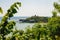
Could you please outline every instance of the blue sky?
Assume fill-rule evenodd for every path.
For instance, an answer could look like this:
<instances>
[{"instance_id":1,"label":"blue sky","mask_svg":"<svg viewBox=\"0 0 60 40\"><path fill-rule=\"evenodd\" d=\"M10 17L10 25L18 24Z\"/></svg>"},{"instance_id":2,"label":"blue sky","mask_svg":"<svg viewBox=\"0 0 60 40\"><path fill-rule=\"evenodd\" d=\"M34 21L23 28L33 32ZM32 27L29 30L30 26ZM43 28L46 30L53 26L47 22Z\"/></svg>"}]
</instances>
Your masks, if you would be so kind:
<instances>
[{"instance_id":1,"label":"blue sky","mask_svg":"<svg viewBox=\"0 0 60 40\"><path fill-rule=\"evenodd\" d=\"M21 2L22 5L21 5L20 9L19 9L17 14L13 15L16 16L31 16L35 15L42 16L52 16L52 13L51 13L53 9L53 2L59 1L57 0L0 0L0 7L2 7L4 12L4 14L0 14L0 16L2 16L7 12L7 8L8 10L10 6L15 2Z\"/></svg>"}]
</instances>

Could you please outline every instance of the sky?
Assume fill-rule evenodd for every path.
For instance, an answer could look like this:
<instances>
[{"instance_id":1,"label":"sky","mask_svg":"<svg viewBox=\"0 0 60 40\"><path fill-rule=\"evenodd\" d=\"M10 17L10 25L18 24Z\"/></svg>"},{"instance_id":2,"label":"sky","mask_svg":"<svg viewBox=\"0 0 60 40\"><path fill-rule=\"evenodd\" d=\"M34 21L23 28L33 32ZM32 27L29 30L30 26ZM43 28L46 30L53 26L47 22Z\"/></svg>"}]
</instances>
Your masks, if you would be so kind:
<instances>
[{"instance_id":1,"label":"sky","mask_svg":"<svg viewBox=\"0 0 60 40\"><path fill-rule=\"evenodd\" d=\"M4 12L3 14L0 14L0 16L6 15L5 14L11 5L16 2L21 2L21 6L18 11L19 12L14 15L15 16L35 16L33 15L42 16L52 16L52 10L54 9L53 4L53 3L59 1L57 0L0 0L0 8L1 6Z\"/></svg>"}]
</instances>

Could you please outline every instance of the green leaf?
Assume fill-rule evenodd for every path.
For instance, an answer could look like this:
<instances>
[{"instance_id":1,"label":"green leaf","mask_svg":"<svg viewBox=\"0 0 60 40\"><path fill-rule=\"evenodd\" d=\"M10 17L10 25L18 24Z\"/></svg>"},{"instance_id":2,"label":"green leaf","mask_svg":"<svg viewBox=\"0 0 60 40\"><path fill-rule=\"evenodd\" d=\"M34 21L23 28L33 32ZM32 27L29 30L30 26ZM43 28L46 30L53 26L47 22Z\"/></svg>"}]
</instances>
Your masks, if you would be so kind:
<instances>
[{"instance_id":1,"label":"green leaf","mask_svg":"<svg viewBox=\"0 0 60 40\"><path fill-rule=\"evenodd\" d=\"M15 3L15 7L18 9L19 9L17 5Z\"/></svg>"},{"instance_id":2,"label":"green leaf","mask_svg":"<svg viewBox=\"0 0 60 40\"><path fill-rule=\"evenodd\" d=\"M17 5L21 6L21 3L19 2L17 2Z\"/></svg>"},{"instance_id":3,"label":"green leaf","mask_svg":"<svg viewBox=\"0 0 60 40\"><path fill-rule=\"evenodd\" d=\"M0 8L0 13L3 13L3 11L1 7Z\"/></svg>"},{"instance_id":4,"label":"green leaf","mask_svg":"<svg viewBox=\"0 0 60 40\"><path fill-rule=\"evenodd\" d=\"M17 2L15 3L10 7L13 8L17 8L17 10L19 5L20 8L21 4L20 2Z\"/></svg>"},{"instance_id":5,"label":"green leaf","mask_svg":"<svg viewBox=\"0 0 60 40\"><path fill-rule=\"evenodd\" d=\"M17 13L17 10L14 8L12 8L12 13Z\"/></svg>"}]
</instances>

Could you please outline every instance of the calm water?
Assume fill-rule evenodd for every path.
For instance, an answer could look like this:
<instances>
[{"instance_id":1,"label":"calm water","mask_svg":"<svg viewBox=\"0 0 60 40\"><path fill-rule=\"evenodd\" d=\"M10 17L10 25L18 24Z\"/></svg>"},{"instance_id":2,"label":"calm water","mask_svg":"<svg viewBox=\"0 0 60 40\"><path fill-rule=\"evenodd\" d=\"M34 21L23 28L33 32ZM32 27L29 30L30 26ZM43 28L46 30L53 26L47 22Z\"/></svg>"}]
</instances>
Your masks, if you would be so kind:
<instances>
[{"instance_id":1,"label":"calm water","mask_svg":"<svg viewBox=\"0 0 60 40\"><path fill-rule=\"evenodd\" d=\"M13 17L11 18L10 19L10 20L14 20L16 23L16 24L15 28L19 30L23 29L24 31L25 28L29 26L31 27L35 24L33 23L21 23L20 24L19 19L24 19L28 17ZM0 16L0 21L2 19Z\"/></svg>"},{"instance_id":2,"label":"calm water","mask_svg":"<svg viewBox=\"0 0 60 40\"><path fill-rule=\"evenodd\" d=\"M15 28L17 28L19 30L20 29L24 29L29 26L31 27L35 24L33 23L21 23L17 22Z\"/></svg>"}]
</instances>

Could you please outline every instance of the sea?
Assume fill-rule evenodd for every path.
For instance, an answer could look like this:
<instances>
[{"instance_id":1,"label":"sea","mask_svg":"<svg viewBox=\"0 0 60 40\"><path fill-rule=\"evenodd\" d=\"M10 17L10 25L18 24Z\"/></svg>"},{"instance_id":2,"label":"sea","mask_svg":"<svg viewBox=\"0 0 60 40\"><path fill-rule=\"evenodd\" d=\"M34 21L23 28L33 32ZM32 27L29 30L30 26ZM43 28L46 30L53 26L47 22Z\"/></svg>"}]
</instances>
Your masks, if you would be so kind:
<instances>
[{"instance_id":1,"label":"sea","mask_svg":"<svg viewBox=\"0 0 60 40\"><path fill-rule=\"evenodd\" d=\"M12 18L8 19L8 21L15 21L16 23L17 24L13 27L16 29L19 30L24 30L28 27L32 27L35 23L23 23L18 20L22 19L25 19L29 17L10 17ZM2 19L2 17L0 17L0 22Z\"/></svg>"}]
</instances>

